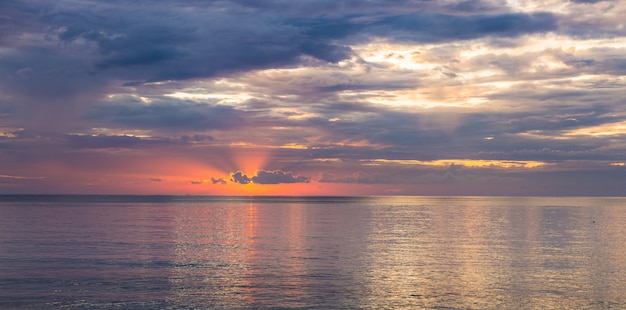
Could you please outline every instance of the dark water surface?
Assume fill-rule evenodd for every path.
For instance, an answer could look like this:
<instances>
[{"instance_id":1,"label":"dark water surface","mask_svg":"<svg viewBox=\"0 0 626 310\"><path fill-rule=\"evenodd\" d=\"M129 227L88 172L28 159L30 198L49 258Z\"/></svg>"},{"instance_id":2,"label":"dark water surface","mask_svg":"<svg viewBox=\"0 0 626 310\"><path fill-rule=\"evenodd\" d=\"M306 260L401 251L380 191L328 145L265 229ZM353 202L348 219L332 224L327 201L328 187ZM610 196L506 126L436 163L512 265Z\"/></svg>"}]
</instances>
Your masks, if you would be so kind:
<instances>
[{"instance_id":1,"label":"dark water surface","mask_svg":"<svg viewBox=\"0 0 626 310\"><path fill-rule=\"evenodd\" d=\"M383 197L361 198L106 196L0 196L0 308L41 309L197 309L304 308L334 309L351 308L476 309L626 309L626 198L454 197Z\"/></svg>"}]
</instances>

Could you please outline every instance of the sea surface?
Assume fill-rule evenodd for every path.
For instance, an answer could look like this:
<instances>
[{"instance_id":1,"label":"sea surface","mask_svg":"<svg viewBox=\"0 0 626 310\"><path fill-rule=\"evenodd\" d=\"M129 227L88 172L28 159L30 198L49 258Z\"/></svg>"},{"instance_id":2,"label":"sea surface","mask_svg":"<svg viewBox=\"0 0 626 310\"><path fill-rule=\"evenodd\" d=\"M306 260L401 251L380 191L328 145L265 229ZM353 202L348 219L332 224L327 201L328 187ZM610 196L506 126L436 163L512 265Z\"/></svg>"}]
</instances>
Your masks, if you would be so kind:
<instances>
[{"instance_id":1,"label":"sea surface","mask_svg":"<svg viewBox=\"0 0 626 310\"><path fill-rule=\"evenodd\" d=\"M182 196L0 196L0 309L410 309L626 309L626 198L578 197L208 197Z\"/></svg>"}]
</instances>

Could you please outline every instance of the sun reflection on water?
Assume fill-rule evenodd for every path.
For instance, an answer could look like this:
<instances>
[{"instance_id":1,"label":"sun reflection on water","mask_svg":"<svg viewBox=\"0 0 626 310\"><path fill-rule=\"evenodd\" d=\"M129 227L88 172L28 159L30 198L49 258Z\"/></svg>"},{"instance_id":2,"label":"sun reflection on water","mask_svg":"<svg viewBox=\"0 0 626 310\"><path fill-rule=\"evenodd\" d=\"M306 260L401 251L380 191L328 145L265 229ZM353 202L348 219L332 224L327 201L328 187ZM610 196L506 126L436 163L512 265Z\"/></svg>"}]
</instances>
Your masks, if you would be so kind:
<instances>
[{"instance_id":1,"label":"sun reflection on water","mask_svg":"<svg viewBox=\"0 0 626 310\"><path fill-rule=\"evenodd\" d=\"M423 198L422 204L407 198L384 202L373 198L364 202L344 204L276 203L269 202L227 205L209 208L190 206L180 209L177 218L175 271L170 279L177 295L174 299L220 307L308 307L320 302L352 308L401 308L406 307L429 308L447 307L457 309L473 308L484 309L516 307L532 309L539 305L544 309L578 308L623 302L621 281L626 280L624 248L611 248L623 244L624 228L612 219L626 217L620 208L566 207L540 205L542 200L518 200L520 206L502 207L480 199Z\"/></svg>"}]
</instances>

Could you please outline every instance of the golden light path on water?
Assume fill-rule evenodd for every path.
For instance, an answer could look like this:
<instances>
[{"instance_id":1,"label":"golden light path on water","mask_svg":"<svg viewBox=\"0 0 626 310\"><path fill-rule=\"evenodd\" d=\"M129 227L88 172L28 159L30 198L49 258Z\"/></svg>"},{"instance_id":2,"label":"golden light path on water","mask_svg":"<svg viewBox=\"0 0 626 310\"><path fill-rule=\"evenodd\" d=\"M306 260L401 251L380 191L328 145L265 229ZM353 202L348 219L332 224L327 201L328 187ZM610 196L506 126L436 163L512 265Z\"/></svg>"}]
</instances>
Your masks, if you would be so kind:
<instances>
[{"instance_id":1,"label":"golden light path on water","mask_svg":"<svg viewBox=\"0 0 626 310\"><path fill-rule=\"evenodd\" d=\"M528 309L591 308L624 304L622 282L626 276L625 228L621 224L626 218L617 201L606 200L601 202L616 205L597 208L585 206L591 199L510 198L514 207L504 206L498 198L442 198L429 198L389 198L363 201L357 204L342 202L336 203L278 202L270 200L208 209L198 205L175 209L175 266L170 280L178 295L172 297L174 302L207 303L224 307L275 306L293 308L310 306L323 297L327 303L355 307L404 307L435 308L439 307L488 309L513 305Z\"/></svg>"}]
</instances>

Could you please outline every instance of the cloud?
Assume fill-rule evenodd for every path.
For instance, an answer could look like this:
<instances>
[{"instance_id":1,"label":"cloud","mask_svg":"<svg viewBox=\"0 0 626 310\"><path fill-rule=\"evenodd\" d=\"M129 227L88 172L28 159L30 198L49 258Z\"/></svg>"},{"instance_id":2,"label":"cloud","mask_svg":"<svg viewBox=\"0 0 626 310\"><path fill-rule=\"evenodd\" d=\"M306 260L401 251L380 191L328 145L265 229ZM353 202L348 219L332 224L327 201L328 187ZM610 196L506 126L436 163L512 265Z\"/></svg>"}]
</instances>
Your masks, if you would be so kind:
<instances>
[{"instance_id":1,"label":"cloud","mask_svg":"<svg viewBox=\"0 0 626 310\"><path fill-rule=\"evenodd\" d=\"M322 42L310 43L299 27L287 24L276 17L261 13L250 14L229 3L206 5L187 2L193 9L181 5L162 2L133 11L131 5L97 5L87 12L83 7L66 5L62 2L57 8L62 11L48 18L39 17L55 28L58 39L66 45L93 46L84 56L90 63L90 70L128 80L153 81L175 80L214 76L221 73L234 72L294 64L300 55L306 54L333 62L346 57L348 48Z\"/></svg>"},{"instance_id":2,"label":"cloud","mask_svg":"<svg viewBox=\"0 0 626 310\"><path fill-rule=\"evenodd\" d=\"M396 37L405 40L427 42L438 42L450 40L463 40L489 36L514 37L525 34L557 30L557 19L553 14L541 12L532 14L516 13L485 15L480 14L463 16L421 13L388 17L383 20L377 25L382 33L396 30L403 31Z\"/></svg>"},{"instance_id":3,"label":"cloud","mask_svg":"<svg viewBox=\"0 0 626 310\"><path fill-rule=\"evenodd\" d=\"M215 139L210 135L195 134L193 135L184 135L180 137L181 141L186 142L192 143L205 142L212 141Z\"/></svg>"},{"instance_id":4,"label":"cloud","mask_svg":"<svg viewBox=\"0 0 626 310\"><path fill-rule=\"evenodd\" d=\"M571 2L580 3L597 3L603 1L609 1L607 0L570 0Z\"/></svg>"},{"instance_id":5,"label":"cloud","mask_svg":"<svg viewBox=\"0 0 626 310\"><path fill-rule=\"evenodd\" d=\"M129 148L145 146L155 146L172 145L174 142L164 139L149 139L126 135L114 136L106 135L102 134L98 135L80 135L72 134L67 136L69 146L75 148L91 148L95 149L102 148Z\"/></svg>"},{"instance_id":6,"label":"cloud","mask_svg":"<svg viewBox=\"0 0 626 310\"><path fill-rule=\"evenodd\" d=\"M222 185L227 183L227 181L223 178L219 178L211 177L211 180L212 184L222 184Z\"/></svg>"},{"instance_id":7,"label":"cloud","mask_svg":"<svg viewBox=\"0 0 626 310\"><path fill-rule=\"evenodd\" d=\"M482 187L481 192L492 194L504 188L515 193L514 187L520 186L519 190L547 194L557 186L563 190L569 186L568 193L574 193L573 188L585 193L597 191L603 186L609 186L602 192L610 192L616 190L619 184L626 184L622 179L626 172L621 166L614 166L608 161L601 162L587 161L574 163L563 161L530 168L522 166L505 167L492 165L488 166L472 167L454 164L433 166L421 164L381 164L352 167L349 162L335 169L326 169L318 181L324 183L336 183L382 185L386 184L428 186L432 185L443 186L453 193L465 187L471 188L475 186ZM604 185L601 186L584 181L585 174L591 175ZM571 165L586 165L585 171L571 169ZM487 187L492 187L495 191L490 191ZM605 175L606 179L600 176Z\"/></svg>"},{"instance_id":8,"label":"cloud","mask_svg":"<svg viewBox=\"0 0 626 310\"><path fill-rule=\"evenodd\" d=\"M38 177L22 176L12 175L0 174L0 179L36 179L43 179L43 177Z\"/></svg>"},{"instance_id":9,"label":"cloud","mask_svg":"<svg viewBox=\"0 0 626 310\"><path fill-rule=\"evenodd\" d=\"M239 171L240 172L238 172L231 174L231 181L237 183L244 184L248 184L252 182L251 178Z\"/></svg>"},{"instance_id":10,"label":"cloud","mask_svg":"<svg viewBox=\"0 0 626 310\"><path fill-rule=\"evenodd\" d=\"M269 184L292 183L310 183L310 177L300 176L295 176L290 172L284 172L279 170L275 171L269 171L261 170L257 172L257 175L251 178L252 182L258 184Z\"/></svg>"},{"instance_id":11,"label":"cloud","mask_svg":"<svg viewBox=\"0 0 626 310\"><path fill-rule=\"evenodd\" d=\"M245 125L246 113L231 106L207 104L195 102L181 101L174 99L162 98L148 104L132 101L111 102L99 105L91 109L86 116L90 122L100 122L107 126L118 126L131 128L152 129L186 129L197 130L220 129L224 130L238 128ZM211 139L206 135L192 135L182 139L197 141Z\"/></svg>"},{"instance_id":12,"label":"cloud","mask_svg":"<svg viewBox=\"0 0 626 310\"><path fill-rule=\"evenodd\" d=\"M248 184L252 183L252 179L246 175L241 172L242 171L238 171L230 175L231 179L230 180L236 183L243 184Z\"/></svg>"},{"instance_id":13,"label":"cloud","mask_svg":"<svg viewBox=\"0 0 626 310\"><path fill-rule=\"evenodd\" d=\"M260 170L253 176L248 176L239 171L235 173L231 174L231 181L237 183L244 184L248 184L252 183L257 184L273 184L296 183L310 183L310 177L300 176L295 176L290 172L286 172L279 170L272 171Z\"/></svg>"},{"instance_id":14,"label":"cloud","mask_svg":"<svg viewBox=\"0 0 626 310\"><path fill-rule=\"evenodd\" d=\"M312 41L302 43L304 44L301 47L303 52L318 59L333 63L335 63L348 58L352 55L352 51L349 47L338 45L325 43Z\"/></svg>"},{"instance_id":15,"label":"cloud","mask_svg":"<svg viewBox=\"0 0 626 310\"><path fill-rule=\"evenodd\" d=\"M418 42L444 42L454 40L466 40L484 37L515 37L526 34L554 31L558 29L556 16L548 12L526 13L511 13L489 14L456 15L427 12L417 12L410 14L398 14L376 18L372 21L356 22L350 17L337 18L333 19L325 18L311 19L304 23L303 29L309 36L318 40L339 40L344 39L360 41L368 41L374 38L384 38L391 41Z\"/></svg>"},{"instance_id":16,"label":"cloud","mask_svg":"<svg viewBox=\"0 0 626 310\"><path fill-rule=\"evenodd\" d=\"M95 91L112 80L141 81L184 80L268 68L298 65L301 55L309 55L321 60L335 63L353 56L350 46L338 41L359 36L363 41L375 37L425 42L478 38L484 36L517 36L521 34L555 30L556 18L548 13L523 13L452 15L426 12L419 12L379 17L366 9L390 9L387 3L375 2L355 11L347 1L337 4L310 2L294 5L276 2L253 5L247 2L224 2L204 5L191 1L180 3L156 2L151 5L120 3L101 4L92 2L83 4L60 1L53 6L36 5L37 11L25 3L11 7L37 27L4 18L6 33L27 35L44 32L47 41L23 42L14 48L21 53L9 54L3 64L13 68L12 73L27 67L31 68L39 83L13 83L13 89L17 86L27 87L24 92L52 85L56 86L45 89L51 94L57 88L59 93ZM319 11L328 12L340 7L346 15L330 18L320 18ZM307 8L308 15L293 20L290 7ZM397 3L398 12L411 4ZM257 10L254 14L238 5L252 7ZM355 21L353 14L365 21ZM354 2L355 7L361 6L362 2ZM30 44L40 48L27 48ZM73 83L63 83L70 78Z\"/></svg>"}]
</instances>

